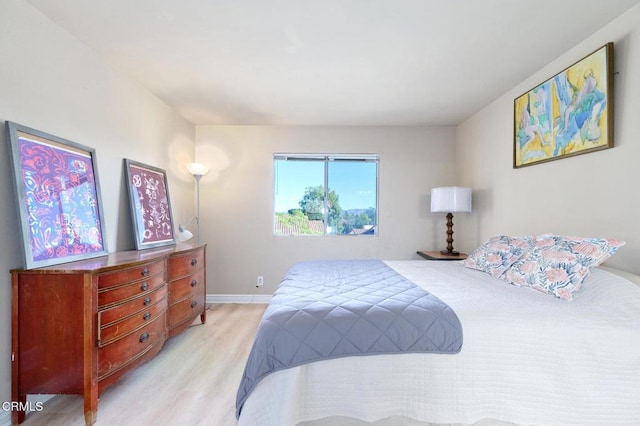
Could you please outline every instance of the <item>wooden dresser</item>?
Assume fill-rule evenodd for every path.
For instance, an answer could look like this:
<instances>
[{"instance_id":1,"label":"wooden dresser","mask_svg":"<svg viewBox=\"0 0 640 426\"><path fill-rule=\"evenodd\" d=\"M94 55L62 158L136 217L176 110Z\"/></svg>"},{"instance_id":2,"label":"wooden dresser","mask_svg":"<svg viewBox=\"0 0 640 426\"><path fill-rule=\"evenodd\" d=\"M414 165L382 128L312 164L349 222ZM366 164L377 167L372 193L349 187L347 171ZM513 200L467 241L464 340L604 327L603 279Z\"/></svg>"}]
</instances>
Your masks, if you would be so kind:
<instances>
[{"instance_id":1,"label":"wooden dresser","mask_svg":"<svg viewBox=\"0 0 640 426\"><path fill-rule=\"evenodd\" d=\"M115 382L124 374L157 354L168 337L176 335L188 328L199 315L202 323L206 321L205 297L206 293L206 246L181 244L152 249L120 252L97 258L30 270L12 270L12 401L24 404L28 394L83 394L85 422L88 426L96 422L98 397L105 387ZM24 420L25 412L13 411L12 424L18 424Z\"/></svg>"}]
</instances>

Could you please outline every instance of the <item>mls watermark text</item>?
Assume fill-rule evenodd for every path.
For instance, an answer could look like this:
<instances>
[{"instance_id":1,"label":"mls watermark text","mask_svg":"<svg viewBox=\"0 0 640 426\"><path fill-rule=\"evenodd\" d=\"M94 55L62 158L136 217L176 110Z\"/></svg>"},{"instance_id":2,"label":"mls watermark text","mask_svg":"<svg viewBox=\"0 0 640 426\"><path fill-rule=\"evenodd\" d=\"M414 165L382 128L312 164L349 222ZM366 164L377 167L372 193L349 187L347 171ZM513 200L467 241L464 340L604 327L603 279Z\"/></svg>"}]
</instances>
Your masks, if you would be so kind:
<instances>
[{"instance_id":1,"label":"mls watermark text","mask_svg":"<svg viewBox=\"0 0 640 426\"><path fill-rule=\"evenodd\" d=\"M30 401L23 402L11 401L2 402L2 411L14 411L35 412L33 411L39 412L44 409L44 403L41 401L34 402Z\"/></svg>"}]
</instances>

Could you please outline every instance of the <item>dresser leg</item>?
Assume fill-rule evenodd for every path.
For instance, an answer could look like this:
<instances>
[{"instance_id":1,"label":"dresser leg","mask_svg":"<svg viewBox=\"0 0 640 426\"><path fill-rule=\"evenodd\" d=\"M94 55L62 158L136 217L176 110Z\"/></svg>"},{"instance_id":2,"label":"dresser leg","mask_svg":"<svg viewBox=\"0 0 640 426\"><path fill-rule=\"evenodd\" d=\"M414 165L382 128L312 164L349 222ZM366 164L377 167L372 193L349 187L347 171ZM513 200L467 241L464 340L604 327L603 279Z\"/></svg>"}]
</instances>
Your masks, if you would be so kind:
<instances>
[{"instance_id":1,"label":"dresser leg","mask_svg":"<svg viewBox=\"0 0 640 426\"><path fill-rule=\"evenodd\" d=\"M17 425L21 423L25 420L26 411L20 409L16 409L12 407L11 416L11 421L12 425ZM26 407L26 403L27 399L26 395L21 395L16 398L14 398L14 402L17 402L18 407Z\"/></svg>"},{"instance_id":2,"label":"dresser leg","mask_svg":"<svg viewBox=\"0 0 640 426\"><path fill-rule=\"evenodd\" d=\"M91 386L90 389L85 391L84 400L84 409L85 425L88 426L95 424L97 417L98 404L97 389L97 385L95 386Z\"/></svg>"},{"instance_id":3,"label":"dresser leg","mask_svg":"<svg viewBox=\"0 0 640 426\"><path fill-rule=\"evenodd\" d=\"M85 425L88 426L94 425L97 419L97 411L85 411L84 415L85 417Z\"/></svg>"},{"instance_id":4,"label":"dresser leg","mask_svg":"<svg viewBox=\"0 0 640 426\"><path fill-rule=\"evenodd\" d=\"M206 322L206 310L204 310L200 316L201 322L203 324L207 323Z\"/></svg>"}]
</instances>

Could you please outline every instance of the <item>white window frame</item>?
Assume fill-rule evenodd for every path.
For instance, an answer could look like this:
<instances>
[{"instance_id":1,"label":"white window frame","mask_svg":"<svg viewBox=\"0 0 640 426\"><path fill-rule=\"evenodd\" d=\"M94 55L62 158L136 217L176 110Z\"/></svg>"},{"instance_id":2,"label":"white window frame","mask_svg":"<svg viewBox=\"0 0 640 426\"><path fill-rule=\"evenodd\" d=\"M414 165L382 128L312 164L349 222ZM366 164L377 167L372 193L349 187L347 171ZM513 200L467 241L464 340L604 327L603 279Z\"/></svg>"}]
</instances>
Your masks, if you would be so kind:
<instances>
[{"instance_id":1,"label":"white window frame","mask_svg":"<svg viewBox=\"0 0 640 426\"><path fill-rule=\"evenodd\" d=\"M327 203L329 191L330 192L328 183L329 177L328 169L330 161L351 161L376 162L376 218L375 231L373 235L364 235L367 237L378 236L379 232L379 190L380 154L327 154L305 153L274 153L273 157L274 169L277 160L296 161L324 161L324 180L323 184L324 192L323 206L324 214L324 224L322 236L363 236L359 234L333 234L327 233L327 228L329 221L329 209ZM294 236L276 234L275 203L276 193L275 189L276 185L277 173L274 172L273 193L273 206L272 210L273 218L273 232L274 236ZM294 235L297 236L307 236L305 235Z\"/></svg>"}]
</instances>

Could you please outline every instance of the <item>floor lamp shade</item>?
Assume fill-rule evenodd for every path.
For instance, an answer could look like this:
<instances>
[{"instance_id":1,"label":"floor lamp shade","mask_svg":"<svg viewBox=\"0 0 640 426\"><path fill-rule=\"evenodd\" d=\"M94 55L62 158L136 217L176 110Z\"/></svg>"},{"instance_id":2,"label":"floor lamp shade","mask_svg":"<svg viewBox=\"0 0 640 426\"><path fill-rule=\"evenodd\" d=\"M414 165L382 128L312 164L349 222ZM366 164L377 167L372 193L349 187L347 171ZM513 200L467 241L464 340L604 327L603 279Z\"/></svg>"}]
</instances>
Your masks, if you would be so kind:
<instances>
[{"instance_id":1,"label":"floor lamp shade","mask_svg":"<svg viewBox=\"0 0 640 426\"><path fill-rule=\"evenodd\" d=\"M206 175L209 171L209 166L205 164L199 163L190 163L186 166L188 170L193 176L202 176Z\"/></svg>"},{"instance_id":2,"label":"floor lamp shade","mask_svg":"<svg viewBox=\"0 0 640 426\"><path fill-rule=\"evenodd\" d=\"M471 188L451 186L453 187L440 187L431 189L431 212L440 212L447 213L447 249L440 252L444 255L456 256L460 254L453 249L453 212L472 212L472 193Z\"/></svg>"}]
</instances>

